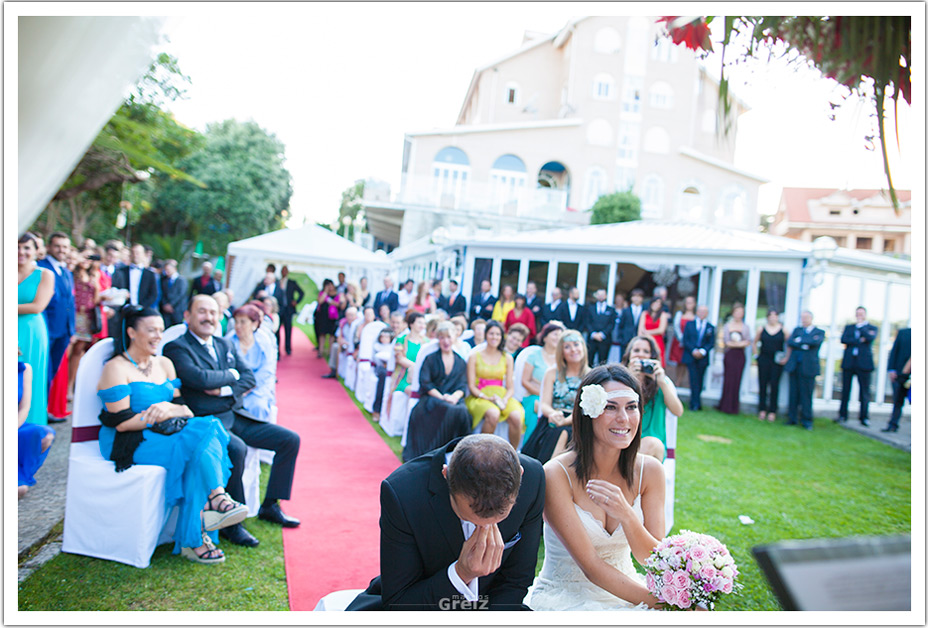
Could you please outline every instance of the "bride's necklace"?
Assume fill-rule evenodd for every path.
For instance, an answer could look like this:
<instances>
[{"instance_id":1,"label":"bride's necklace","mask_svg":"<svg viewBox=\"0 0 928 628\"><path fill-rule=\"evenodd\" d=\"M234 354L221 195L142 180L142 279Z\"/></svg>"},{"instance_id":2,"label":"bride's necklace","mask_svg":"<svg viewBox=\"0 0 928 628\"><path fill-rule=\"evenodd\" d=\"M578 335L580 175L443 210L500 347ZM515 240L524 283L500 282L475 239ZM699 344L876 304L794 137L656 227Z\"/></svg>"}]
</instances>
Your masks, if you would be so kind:
<instances>
[{"instance_id":1,"label":"bride's necklace","mask_svg":"<svg viewBox=\"0 0 928 628\"><path fill-rule=\"evenodd\" d=\"M153 360L149 359L149 361L145 367L140 367L138 363L132 358L128 351L125 351L124 354L131 363L146 377L150 376L153 366Z\"/></svg>"}]
</instances>

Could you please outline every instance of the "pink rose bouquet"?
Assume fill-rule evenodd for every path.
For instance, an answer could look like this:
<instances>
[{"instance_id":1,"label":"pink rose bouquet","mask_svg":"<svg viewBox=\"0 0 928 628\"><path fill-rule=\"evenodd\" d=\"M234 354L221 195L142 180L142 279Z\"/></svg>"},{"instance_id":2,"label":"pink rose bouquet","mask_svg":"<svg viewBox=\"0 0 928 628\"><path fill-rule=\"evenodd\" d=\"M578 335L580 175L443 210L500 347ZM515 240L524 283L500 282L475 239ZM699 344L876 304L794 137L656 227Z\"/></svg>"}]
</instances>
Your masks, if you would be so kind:
<instances>
[{"instance_id":1,"label":"pink rose bouquet","mask_svg":"<svg viewBox=\"0 0 928 628\"><path fill-rule=\"evenodd\" d=\"M739 573L730 552L723 544L712 536L684 530L678 534L666 537L659 543L645 563L646 583L650 592L671 609L687 610L698 604L712 610L722 594L728 594L738 590L743 586L735 581Z\"/></svg>"}]
</instances>

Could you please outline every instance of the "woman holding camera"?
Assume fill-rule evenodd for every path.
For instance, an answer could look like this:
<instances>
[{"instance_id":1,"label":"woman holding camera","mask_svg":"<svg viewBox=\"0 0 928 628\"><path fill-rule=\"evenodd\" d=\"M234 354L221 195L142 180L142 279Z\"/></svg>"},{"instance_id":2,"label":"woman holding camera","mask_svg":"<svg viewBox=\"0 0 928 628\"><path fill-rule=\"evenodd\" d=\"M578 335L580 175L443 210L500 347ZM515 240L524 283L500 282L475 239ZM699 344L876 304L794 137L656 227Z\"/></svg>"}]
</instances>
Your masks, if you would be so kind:
<instances>
[{"instance_id":1,"label":"woman holding camera","mask_svg":"<svg viewBox=\"0 0 928 628\"><path fill-rule=\"evenodd\" d=\"M751 344L751 330L744 321L745 308L741 303L735 303L732 312L732 318L723 326L724 358L724 374L722 396L717 410L729 414L738 414L740 405L740 387L746 359L746 350Z\"/></svg>"},{"instance_id":2,"label":"woman holding camera","mask_svg":"<svg viewBox=\"0 0 928 628\"><path fill-rule=\"evenodd\" d=\"M629 342L623 356L622 362L638 379L642 390L641 409L641 432L642 436L640 452L654 457L663 462L666 451L666 412L670 411L676 417L682 416L684 408L677 394L675 385L666 374L660 362L660 354L654 338L650 336L636 336Z\"/></svg>"}]
</instances>

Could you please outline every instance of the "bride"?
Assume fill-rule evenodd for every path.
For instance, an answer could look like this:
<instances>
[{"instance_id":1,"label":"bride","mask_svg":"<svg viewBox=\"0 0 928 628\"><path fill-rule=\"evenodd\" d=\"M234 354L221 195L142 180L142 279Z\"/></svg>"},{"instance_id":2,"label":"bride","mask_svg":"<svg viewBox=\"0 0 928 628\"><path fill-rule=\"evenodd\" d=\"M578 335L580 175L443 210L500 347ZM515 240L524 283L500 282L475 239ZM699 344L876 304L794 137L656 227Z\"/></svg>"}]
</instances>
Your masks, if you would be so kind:
<instances>
[{"instance_id":1,"label":"bride","mask_svg":"<svg viewBox=\"0 0 928 628\"><path fill-rule=\"evenodd\" d=\"M664 534L664 477L662 465L654 457L638 454L641 438L640 411L640 391L637 378L622 365L610 364L594 368L584 378L573 407L573 438L568 451L545 464L546 493L544 513L544 533L545 555L541 571L524 601L533 610L586 610L647 609L657 605L659 601L646 589L644 577L636 572L631 559L632 553L641 564L645 561Z\"/></svg>"}]
</instances>

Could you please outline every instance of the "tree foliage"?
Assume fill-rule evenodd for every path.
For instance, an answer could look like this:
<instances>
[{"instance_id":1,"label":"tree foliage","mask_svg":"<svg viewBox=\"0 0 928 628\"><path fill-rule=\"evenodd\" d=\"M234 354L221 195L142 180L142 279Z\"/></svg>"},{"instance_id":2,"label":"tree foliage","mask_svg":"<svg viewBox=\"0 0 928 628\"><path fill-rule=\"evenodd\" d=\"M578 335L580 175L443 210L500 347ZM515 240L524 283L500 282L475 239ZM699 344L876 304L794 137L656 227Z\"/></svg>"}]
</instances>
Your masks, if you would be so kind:
<instances>
[{"instance_id":1,"label":"tree foliage","mask_svg":"<svg viewBox=\"0 0 928 628\"><path fill-rule=\"evenodd\" d=\"M354 222L360 212L363 208L361 201L364 195L365 180L357 180L352 186L343 191L339 211L339 221L337 233L350 239L354 237ZM347 226L344 220L347 216L351 221Z\"/></svg>"},{"instance_id":2,"label":"tree foliage","mask_svg":"<svg viewBox=\"0 0 928 628\"><path fill-rule=\"evenodd\" d=\"M283 227L292 192L291 177L284 165L284 144L253 121L243 123L231 119L208 125L204 134L205 142L203 149L182 159L178 165L206 186L200 187L188 181L159 175L159 189L153 211L143 216L140 225L146 232L164 235L194 234L203 240L206 253L223 254L229 242Z\"/></svg>"},{"instance_id":3,"label":"tree foliage","mask_svg":"<svg viewBox=\"0 0 928 628\"><path fill-rule=\"evenodd\" d=\"M790 61L811 64L825 76L847 87L850 95L870 95L876 107L879 137L889 194L898 213L900 208L892 181L886 148L885 107L889 98L897 107L900 96L911 105L911 68L912 56L911 16L724 16L721 79L719 89L721 131L728 134L732 125L732 108L725 67L746 58L753 58L764 51L770 57L777 50ZM710 28L713 16L682 17L666 15L657 21L666 23L668 34L676 44L682 44L696 51L711 51ZM728 49L734 49L736 59L726 61L725 56Z\"/></svg>"},{"instance_id":4,"label":"tree foliage","mask_svg":"<svg viewBox=\"0 0 928 628\"><path fill-rule=\"evenodd\" d=\"M623 191L601 196L597 199L592 208L591 225L607 224L639 220L641 216L641 201L632 191Z\"/></svg>"}]
</instances>

